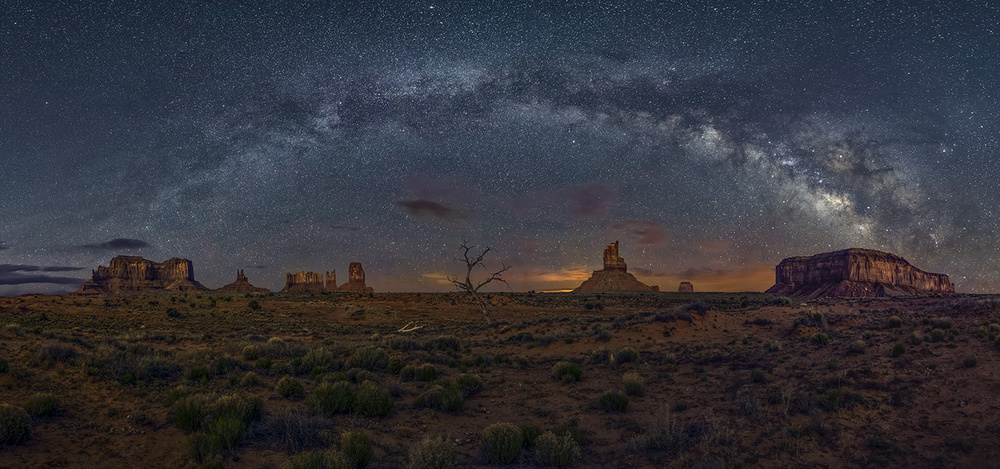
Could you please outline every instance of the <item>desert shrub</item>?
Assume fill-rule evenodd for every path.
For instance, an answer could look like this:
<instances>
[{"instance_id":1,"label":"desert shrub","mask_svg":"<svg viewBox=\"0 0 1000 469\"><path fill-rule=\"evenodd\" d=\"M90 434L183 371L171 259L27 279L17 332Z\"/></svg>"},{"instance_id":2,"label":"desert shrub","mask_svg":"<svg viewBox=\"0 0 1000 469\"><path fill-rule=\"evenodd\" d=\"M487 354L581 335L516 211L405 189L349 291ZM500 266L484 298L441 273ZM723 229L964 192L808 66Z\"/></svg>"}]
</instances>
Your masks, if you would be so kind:
<instances>
[{"instance_id":1,"label":"desert shrub","mask_svg":"<svg viewBox=\"0 0 1000 469\"><path fill-rule=\"evenodd\" d=\"M525 423L520 425L524 447L528 448L533 447L536 440L542 433L540 426L532 423Z\"/></svg>"},{"instance_id":2,"label":"desert shrub","mask_svg":"<svg viewBox=\"0 0 1000 469\"><path fill-rule=\"evenodd\" d=\"M240 385L244 387L252 387L260 385L261 381L258 375L255 372L251 371L244 374L244 375L240 381Z\"/></svg>"},{"instance_id":3,"label":"desert shrub","mask_svg":"<svg viewBox=\"0 0 1000 469\"><path fill-rule=\"evenodd\" d=\"M247 430L247 423L242 420L236 415L223 415L211 420L207 427L207 432L212 442L212 448L218 450L212 452L231 452L237 448Z\"/></svg>"},{"instance_id":4,"label":"desert shrub","mask_svg":"<svg viewBox=\"0 0 1000 469\"><path fill-rule=\"evenodd\" d=\"M780 342L776 339L772 339L768 341L767 346L768 351L774 352L779 351L781 350L781 346Z\"/></svg>"},{"instance_id":5,"label":"desert shrub","mask_svg":"<svg viewBox=\"0 0 1000 469\"><path fill-rule=\"evenodd\" d=\"M977 366L978 362L978 357L975 353L971 353L965 357L963 361L963 365L967 368L971 368Z\"/></svg>"},{"instance_id":6,"label":"desert shrub","mask_svg":"<svg viewBox=\"0 0 1000 469\"><path fill-rule=\"evenodd\" d=\"M639 374L635 372L624 373L623 382L626 394L630 396L643 396L645 393L645 382Z\"/></svg>"},{"instance_id":7,"label":"desert shrub","mask_svg":"<svg viewBox=\"0 0 1000 469\"><path fill-rule=\"evenodd\" d=\"M147 381L159 379L170 379L176 376L182 368L178 365L169 361L167 353L148 346L139 344L128 346L116 343L99 345L88 360L88 364L94 368L96 374L108 379L113 379L128 384L133 384L139 381Z\"/></svg>"},{"instance_id":8,"label":"desert shrub","mask_svg":"<svg viewBox=\"0 0 1000 469\"><path fill-rule=\"evenodd\" d=\"M465 397L470 397L480 392L483 388L483 380L477 375L461 373L455 377L455 383L459 386L462 392Z\"/></svg>"},{"instance_id":9,"label":"desert shrub","mask_svg":"<svg viewBox=\"0 0 1000 469\"><path fill-rule=\"evenodd\" d=\"M175 424L183 431L189 433L194 432L201 429L209 414L212 401L211 396L204 394L195 394L183 397L176 400L172 408L172 417Z\"/></svg>"},{"instance_id":10,"label":"desert shrub","mask_svg":"<svg viewBox=\"0 0 1000 469\"><path fill-rule=\"evenodd\" d=\"M409 450L407 469L453 469L459 467L455 442L443 435L434 437L427 437Z\"/></svg>"},{"instance_id":11,"label":"desert shrub","mask_svg":"<svg viewBox=\"0 0 1000 469\"><path fill-rule=\"evenodd\" d=\"M284 467L284 469L350 469L353 467L347 460L343 453L336 451L327 451L315 450L301 453L294 455Z\"/></svg>"},{"instance_id":12,"label":"desert shrub","mask_svg":"<svg viewBox=\"0 0 1000 469\"><path fill-rule=\"evenodd\" d=\"M280 448L288 452L294 452L326 446L329 442L327 435L336 426L330 418L312 416L299 411L286 409L275 412L270 412L259 422L254 425L253 435L255 442L277 443Z\"/></svg>"},{"instance_id":13,"label":"desert shrub","mask_svg":"<svg viewBox=\"0 0 1000 469\"><path fill-rule=\"evenodd\" d=\"M515 425L510 423L503 422L493 424L485 428L481 437L480 448L482 456L487 463L511 464L518 456L523 446L523 435L521 429Z\"/></svg>"},{"instance_id":14,"label":"desert shrub","mask_svg":"<svg viewBox=\"0 0 1000 469\"><path fill-rule=\"evenodd\" d=\"M460 387L453 385L443 386L439 384L431 384L415 399L415 405L419 407L425 407L453 413L458 413L464 404L465 398Z\"/></svg>"},{"instance_id":15,"label":"desert shrub","mask_svg":"<svg viewBox=\"0 0 1000 469\"><path fill-rule=\"evenodd\" d=\"M231 452L236 449L246 434L250 424L260 419L262 415L262 402L260 398L252 395L232 394L214 398L205 394L197 394L182 398L175 402L171 412L174 422L182 431L189 433L188 442L189 452L199 463L215 454Z\"/></svg>"},{"instance_id":16,"label":"desert shrub","mask_svg":"<svg viewBox=\"0 0 1000 469\"><path fill-rule=\"evenodd\" d=\"M573 383L579 381L582 374L582 370L578 364L568 361L560 361L555 364L552 369L552 374L553 378L564 383Z\"/></svg>"},{"instance_id":17,"label":"desert shrub","mask_svg":"<svg viewBox=\"0 0 1000 469\"><path fill-rule=\"evenodd\" d=\"M435 349L441 351L453 351L458 352L461 348L461 344L459 338L453 335L443 335L431 340L429 345Z\"/></svg>"},{"instance_id":18,"label":"desert shrub","mask_svg":"<svg viewBox=\"0 0 1000 469\"><path fill-rule=\"evenodd\" d=\"M378 376L374 373L367 370L357 368L353 368L347 373L350 380L357 383L361 383L365 381L378 381Z\"/></svg>"},{"instance_id":19,"label":"desert shrub","mask_svg":"<svg viewBox=\"0 0 1000 469\"><path fill-rule=\"evenodd\" d=\"M398 375L401 371L403 367L403 361L401 357L397 356L393 356L389 358L387 364L387 368L390 373Z\"/></svg>"},{"instance_id":20,"label":"desert shrub","mask_svg":"<svg viewBox=\"0 0 1000 469\"><path fill-rule=\"evenodd\" d=\"M849 348L848 352L852 354L861 354L865 353L866 349L866 343L862 340L857 340L851 344Z\"/></svg>"},{"instance_id":21,"label":"desert shrub","mask_svg":"<svg viewBox=\"0 0 1000 469\"><path fill-rule=\"evenodd\" d=\"M339 367L337 362L335 353L323 347L318 347L309 350L302 358L300 366L300 370L306 370L311 372L317 368L326 371L334 371Z\"/></svg>"},{"instance_id":22,"label":"desert shrub","mask_svg":"<svg viewBox=\"0 0 1000 469\"><path fill-rule=\"evenodd\" d=\"M78 354L77 350L73 347L60 344L45 344L37 347L30 356L30 362L34 365L39 365L50 366L57 362L67 362L76 357Z\"/></svg>"},{"instance_id":23,"label":"desert shrub","mask_svg":"<svg viewBox=\"0 0 1000 469\"><path fill-rule=\"evenodd\" d=\"M58 411L60 404L58 399L53 394L47 393L36 393L30 397L25 405L27 412L34 417L43 417Z\"/></svg>"},{"instance_id":24,"label":"desert shrub","mask_svg":"<svg viewBox=\"0 0 1000 469\"><path fill-rule=\"evenodd\" d=\"M640 358L638 350L632 347L624 347L614 355L614 363L617 365L622 365L626 363L638 363Z\"/></svg>"},{"instance_id":25,"label":"desert shrub","mask_svg":"<svg viewBox=\"0 0 1000 469\"><path fill-rule=\"evenodd\" d=\"M355 396L354 405L354 409L358 412L367 417L379 417L388 415L393 409L394 402L388 391L372 381L364 381L360 386Z\"/></svg>"},{"instance_id":26,"label":"desert shrub","mask_svg":"<svg viewBox=\"0 0 1000 469\"><path fill-rule=\"evenodd\" d=\"M753 383L763 383L766 379L764 371L758 368L754 368L756 369L751 370L750 377L750 381Z\"/></svg>"},{"instance_id":27,"label":"desert shrub","mask_svg":"<svg viewBox=\"0 0 1000 469\"><path fill-rule=\"evenodd\" d=\"M307 406L315 412L328 417L332 416L339 413L344 413L349 411L354 407L355 395L354 387L348 382L342 381L331 383L323 383L315 387L307 400Z\"/></svg>"},{"instance_id":28,"label":"desert shrub","mask_svg":"<svg viewBox=\"0 0 1000 469\"><path fill-rule=\"evenodd\" d=\"M888 321L889 327L894 328L900 327L903 323L903 320L897 315L895 315L890 317Z\"/></svg>"},{"instance_id":29,"label":"desert shrub","mask_svg":"<svg viewBox=\"0 0 1000 469\"><path fill-rule=\"evenodd\" d=\"M709 309L708 304L702 301L698 301L693 303L688 304L677 307L669 311L659 312L654 315L654 321L669 322L681 320L689 322L693 322L693 314L704 315Z\"/></svg>"},{"instance_id":30,"label":"desert shrub","mask_svg":"<svg viewBox=\"0 0 1000 469\"><path fill-rule=\"evenodd\" d=\"M823 329L827 329L827 319L822 312L814 310L810 310L806 311L803 311L802 315L794 320L793 325L796 326L801 325L807 327L818 327Z\"/></svg>"},{"instance_id":31,"label":"desert shrub","mask_svg":"<svg viewBox=\"0 0 1000 469\"><path fill-rule=\"evenodd\" d=\"M906 345L901 342L896 342L891 349L891 356L896 357L903 355L906 351Z\"/></svg>"},{"instance_id":32,"label":"desert shrub","mask_svg":"<svg viewBox=\"0 0 1000 469\"><path fill-rule=\"evenodd\" d=\"M931 330L931 341L935 342L945 341L946 334L944 330L939 328Z\"/></svg>"},{"instance_id":33,"label":"desert shrub","mask_svg":"<svg viewBox=\"0 0 1000 469\"><path fill-rule=\"evenodd\" d=\"M597 328L594 332L595 332L595 339L600 342L606 342L610 341L612 337L610 333L601 328Z\"/></svg>"},{"instance_id":34,"label":"desert shrub","mask_svg":"<svg viewBox=\"0 0 1000 469\"><path fill-rule=\"evenodd\" d=\"M275 389L279 395L287 399L301 399L305 394L305 389L300 380L291 376L285 376L278 380Z\"/></svg>"},{"instance_id":35,"label":"desert shrub","mask_svg":"<svg viewBox=\"0 0 1000 469\"><path fill-rule=\"evenodd\" d=\"M934 328L945 330L952 328L952 322L951 318L943 317L945 318L936 318L931 321L931 326Z\"/></svg>"},{"instance_id":36,"label":"desert shrub","mask_svg":"<svg viewBox=\"0 0 1000 469\"><path fill-rule=\"evenodd\" d=\"M628 405L629 399L625 394L618 391L608 391L600 396L599 401L600 407L604 410L610 412L624 412Z\"/></svg>"},{"instance_id":37,"label":"desert shrub","mask_svg":"<svg viewBox=\"0 0 1000 469\"><path fill-rule=\"evenodd\" d=\"M830 338L827 334L821 333L815 333L811 338L811 343L821 346L826 346L829 342Z\"/></svg>"},{"instance_id":38,"label":"desert shrub","mask_svg":"<svg viewBox=\"0 0 1000 469\"><path fill-rule=\"evenodd\" d=\"M364 433L355 429L354 431L346 431L341 434L340 441L340 450L350 467L357 469L361 469L367 466L373 454L372 443L371 439Z\"/></svg>"},{"instance_id":39,"label":"desert shrub","mask_svg":"<svg viewBox=\"0 0 1000 469\"><path fill-rule=\"evenodd\" d=\"M0 373L6 373L9 369L9 365L7 360L2 358L0 358Z\"/></svg>"},{"instance_id":40,"label":"desert shrub","mask_svg":"<svg viewBox=\"0 0 1000 469\"><path fill-rule=\"evenodd\" d=\"M388 362L388 354L384 349L369 345L356 349L348 360L348 366L352 368L355 367L370 370L375 370L386 369Z\"/></svg>"},{"instance_id":41,"label":"desert shrub","mask_svg":"<svg viewBox=\"0 0 1000 469\"><path fill-rule=\"evenodd\" d=\"M215 357L209 367L209 371L216 376L225 374L236 371L242 371L242 362L235 358L226 355Z\"/></svg>"},{"instance_id":42,"label":"desert shrub","mask_svg":"<svg viewBox=\"0 0 1000 469\"><path fill-rule=\"evenodd\" d=\"M920 344L924 339L923 335L918 331L913 331L910 335L910 340L911 344L916 345Z\"/></svg>"},{"instance_id":43,"label":"desert shrub","mask_svg":"<svg viewBox=\"0 0 1000 469\"><path fill-rule=\"evenodd\" d=\"M595 364L605 364L610 363L612 355L610 351L603 347L597 349L590 352L587 362Z\"/></svg>"},{"instance_id":44,"label":"desert shrub","mask_svg":"<svg viewBox=\"0 0 1000 469\"><path fill-rule=\"evenodd\" d=\"M209 377L209 373L207 367L192 367L185 370L185 379L192 381L207 381Z\"/></svg>"},{"instance_id":45,"label":"desert shrub","mask_svg":"<svg viewBox=\"0 0 1000 469\"><path fill-rule=\"evenodd\" d=\"M747 416L753 416L758 414L760 410L760 405L756 390L753 388L748 388L739 391L736 396L739 407L740 414Z\"/></svg>"},{"instance_id":46,"label":"desert shrub","mask_svg":"<svg viewBox=\"0 0 1000 469\"><path fill-rule=\"evenodd\" d=\"M535 457L540 466L545 467L557 467L562 468L571 466L573 461L582 455L579 445L569 433L556 434L551 431L547 431L538 437L535 441Z\"/></svg>"},{"instance_id":47,"label":"desert shrub","mask_svg":"<svg viewBox=\"0 0 1000 469\"><path fill-rule=\"evenodd\" d=\"M437 370L435 366L429 363L425 363L416 369L416 374L418 378L422 381L426 382L433 381L437 376Z\"/></svg>"},{"instance_id":48,"label":"desert shrub","mask_svg":"<svg viewBox=\"0 0 1000 469\"><path fill-rule=\"evenodd\" d=\"M31 435L31 422L29 414L25 409L5 403L0 403L0 445L15 445L27 441Z\"/></svg>"}]
</instances>

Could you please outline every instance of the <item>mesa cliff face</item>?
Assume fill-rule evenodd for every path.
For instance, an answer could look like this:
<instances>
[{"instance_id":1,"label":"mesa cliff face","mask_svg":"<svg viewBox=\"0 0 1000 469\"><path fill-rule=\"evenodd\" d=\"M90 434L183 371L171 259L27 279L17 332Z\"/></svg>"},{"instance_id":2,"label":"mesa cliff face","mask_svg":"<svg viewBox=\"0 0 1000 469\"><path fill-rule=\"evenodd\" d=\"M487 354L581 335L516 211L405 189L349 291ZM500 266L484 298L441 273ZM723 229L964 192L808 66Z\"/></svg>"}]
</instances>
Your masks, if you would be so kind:
<instances>
[{"instance_id":1,"label":"mesa cliff face","mask_svg":"<svg viewBox=\"0 0 1000 469\"><path fill-rule=\"evenodd\" d=\"M286 283L281 292L321 292L325 290L324 275L316 272L302 271L295 273L286 273Z\"/></svg>"},{"instance_id":2,"label":"mesa cliff face","mask_svg":"<svg viewBox=\"0 0 1000 469\"><path fill-rule=\"evenodd\" d=\"M348 282L339 287L339 291L350 291L371 293L375 290L371 287L366 286L365 281L365 274L360 262L353 262L349 264Z\"/></svg>"},{"instance_id":3,"label":"mesa cliff face","mask_svg":"<svg viewBox=\"0 0 1000 469\"><path fill-rule=\"evenodd\" d=\"M924 272L900 257L890 253L872 250L855 248L810 256L786 258L776 268L776 284L766 292L801 299L810 299L822 297L874 297L920 295L934 293L955 293L954 286L947 275Z\"/></svg>"},{"instance_id":4,"label":"mesa cliff face","mask_svg":"<svg viewBox=\"0 0 1000 469\"><path fill-rule=\"evenodd\" d=\"M241 268L237 275L236 281L220 288L214 291L222 292L239 293L263 293L270 292L269 289L257 287L249 283L248 279Z\"/></svg>"},{"instance_id":5,"label":"mesa cliff face","mask_svg":"<svg viewBox=\"0 0 1000 469\"><path fill-rule=\"evenodd\" d=\"M204 291L208 289L194 279L193 263L185 259L173 258L162 263L156 263L138 256L117 256L111 260L109 266L100 266L92 272L92 278L81 286L74 294L79 295L92 295L166 290L179 291Z\"/></svg>"},{"instance_id":6,"label":"mesa cliff face","mask_svg":"<svg viewBox=\"0 0 1000 469\"><path fill-rule=\"evenodd\" d=\"M585 281L572 292L602 292L625 291L660 291L657 286L648 286L637 280L633 275L628 273L624 258L619 256L619 242L615 241L606 247L603 254L604 268L598 271L594 271L591 278Z\"/></svg>"},{"instance_id":7,"label":"mesa cliff face","mask_svg":"<svg viewBox=\"0 0 1000 469\"><path fill-rule=\"evenodd\" d=\"M281 292L313 292L350 291L370 293L375 289L365 286L365 275L360 262L351 262L349 268L348 283L338 286L336 282L336 270L323 273L305 271L296 273L286 273L286 283Z\"/></svg>"}]
</instances>

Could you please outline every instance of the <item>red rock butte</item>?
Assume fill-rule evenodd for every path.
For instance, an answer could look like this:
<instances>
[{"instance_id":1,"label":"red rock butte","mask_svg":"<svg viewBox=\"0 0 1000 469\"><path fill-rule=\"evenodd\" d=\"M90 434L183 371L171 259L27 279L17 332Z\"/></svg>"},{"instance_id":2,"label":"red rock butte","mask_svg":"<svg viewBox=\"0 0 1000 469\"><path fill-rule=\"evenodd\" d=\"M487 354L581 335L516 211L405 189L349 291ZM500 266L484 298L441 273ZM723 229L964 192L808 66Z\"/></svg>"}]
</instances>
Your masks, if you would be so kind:
<instances>
[{"instance_id":1,"label":"red rock butte","mask_svg":"<svg viewBox=\"0 0 1000 469\"><path fill-rule=\"evenodd\" d=\"M336 270L328 271L324 274L306 271L294 273L286 273L286 283L281 292L311 292L350 291L368 293L374 292L373 288L365 285L365 274L360 262L352 262L349 266L349 273L348 282L338 286L336 282Z\"/></svg>"},{"instance_id":2,"label":"red rock butte","mask_svg":"<svg viewBox=\"0 0 1000 469\"><path fill-rule=\"evenodd\" d=\"M678 292L688 293L692 293L694 292L694 288L692 283L687 281L683 281L679 283Z\"/></svg>"},{"instance_id":3,"label":"red rock butte","mask_svg":"<svg viewBox=\"0 0 1000 469\"><path fill-rule=\"evenodd\" d=\"M93 277L72 294L81 296L153 291L160 290L183 291L204 291L209 290L195 280L193 265L190 260L173 258L159 264L137 256L117 256L111 260L109 266L100 266L91 272Z\"/></svg>"},{"instance_id":4,"label":"red rock butte","mask_svg":"<svg viewBox=\"0 0 1000 469\"><path fill-rule=\"evenodd\" d=\"M241 293L266 293L271 291L267 289L255 286L249 283L249 281L242 269L238 270L236 281L220 288L214 291L220 292Z\"/></svg>"},{"instance_id":5,"label":"red rock butte","mask_svg":"<svg viewBox=\"0 0 1000 469\"><path fill-rule=\"evenodd\" d=\"M659 291L658 286L648 286L637 280L633 275L628 273L624 258L619 256L619 242L615 241L606 247L603 254L604 266L602 270L594 271L591 277L572 292L604 292L627 291Z\"/></svg>"},{"instance_id":6,"label":"red rock butte","mask_svg":"<svg viewBox=\"0 0 1000 469\"><path fill-rule=\"evenodd\" d=\"M776 267L776 284L765 292L800 299L811 299L823 297L879 297L924 295L936 293L955 293L955 288L947 275L925 272L913 266L903 258L890 253L866 249L854 248L809 256L785 258Z\"/></svg>"}]
</instances>

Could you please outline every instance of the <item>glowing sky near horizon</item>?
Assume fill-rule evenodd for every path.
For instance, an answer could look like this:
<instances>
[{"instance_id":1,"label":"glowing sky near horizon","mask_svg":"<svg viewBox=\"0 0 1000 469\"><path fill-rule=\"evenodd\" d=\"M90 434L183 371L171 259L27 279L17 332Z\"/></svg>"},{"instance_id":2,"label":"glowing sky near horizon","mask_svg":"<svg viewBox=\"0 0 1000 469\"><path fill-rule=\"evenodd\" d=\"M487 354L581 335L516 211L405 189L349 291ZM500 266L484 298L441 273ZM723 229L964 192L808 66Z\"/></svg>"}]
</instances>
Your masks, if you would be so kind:
<instances>
[{"instance_id":1,"label":"glowing sky near horizon","mask_svg":"<svg viewBox=\"0 0 1000 469\"><path fill-rule=\"evenodd\" d=\"M998 168L1000 88L1000 7L991 2L712 2L708 1L308 2L294 7L271 1L130 1L119 2L7 1L0 29L0 287L0 294L71 291L116 254L139 255L158 262L176 256L193 260L197 279L211 288L231 282L242 267L254 284L279 290L287 271L336 269L344 280L349 261L361 261L376 291L446 291L445 275L461 271L453 259L462 240L494 248L489 261L514 265L508 276L513 290L571 289L601 266L602 247L617 239L632 274L672 291L682 279L694 282L696 290L759 291L773 284L773 268L782 258L856 247L894 252L924 270L949 274L960 292L1000 292L1000 172Z\"/></svg>"}]
</instances>

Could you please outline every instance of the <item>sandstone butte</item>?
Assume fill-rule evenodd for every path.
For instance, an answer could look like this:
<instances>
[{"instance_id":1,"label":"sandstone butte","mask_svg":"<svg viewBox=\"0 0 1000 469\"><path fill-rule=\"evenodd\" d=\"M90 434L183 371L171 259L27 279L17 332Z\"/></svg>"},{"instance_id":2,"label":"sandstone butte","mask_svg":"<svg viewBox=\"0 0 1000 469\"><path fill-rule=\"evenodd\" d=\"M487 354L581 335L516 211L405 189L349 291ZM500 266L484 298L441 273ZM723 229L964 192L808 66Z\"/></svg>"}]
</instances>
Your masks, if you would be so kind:
<instances>
[{"instance_id":1,"label":"sandstone butte","mask_svg":"<svg viewBox=\"0 0 1000 469\"><path fill-rule=\"evenodd\" d=\"M955 293L955 288L947 275L924 272L897 255L873 250L854 248L809 256L785 258L776 267L776 284L765 292L800 299L811 299L823 297L877 297L923 295L937 293Z\"/></svg>"},{"instance_id":2,"label":"sandstone butte","mask_svg":"<svg viewBox=\"0 0 1000 469\"><path fill-rule=\"evenodd\" d=\"M286 273L286 283L281 292L303 292L348 291L371 293L375 290L365 285L365 275L360 262L352 262L349 266L349 273L348 282L338 286L336 282L336 271L326 271L325 275L315 272L304 271L295 273Z\"/></svg>"},{"instance_id":3,"label":"sandstone butte","mask_svg":"<svg viewBox=\"0 0 1000 469\"><path fill-rule=\"evenodd\" d=\"M265 288L257 287L249 283L248 279L241 268L237 274L237 280L214 291L220 292L239 293L266 293L271 291Z\"/></svg>"},{"instance_id":4,"label":"sandstone butte","mask_svg":"<svg viewBox=\"0 0 1000 469\"><path fill-rule=\"evenodd\" d=\"M659 291L659 287L646 285L639 281L631 274L627 272L627 266L624 259L619 256L619 242L615 241L606 247L603 254L604 266L602 270L594 271L591 277L572 292L604 292L627 291Z\"/></svg>"},{"instance_id":5,"label":"sandstone butte","mask_svg":"<svg viewBox=\"0 0 1000 469\"><path fill-rule=\"evenodd\" d=\"M678 292L692 293L694 292L694 288L692 283L687 281L683 281L679 283Z\"/></svg>"},{"instance_id":6,"label":"sandstone butte","mask_svg":"<svg viewBox=\"0 0 1000 469\"><path fill-rule=\"evenodd\" d=\"M207 291L208 289L195 280L192 262L185 259L173 258L159 264L137 256L117 256L111 260L109 266L100 266L91 272L93 277L72 294L83 296L95 295L152 291L159 290L184 291Z\"/></svg>"}]
</instances>

